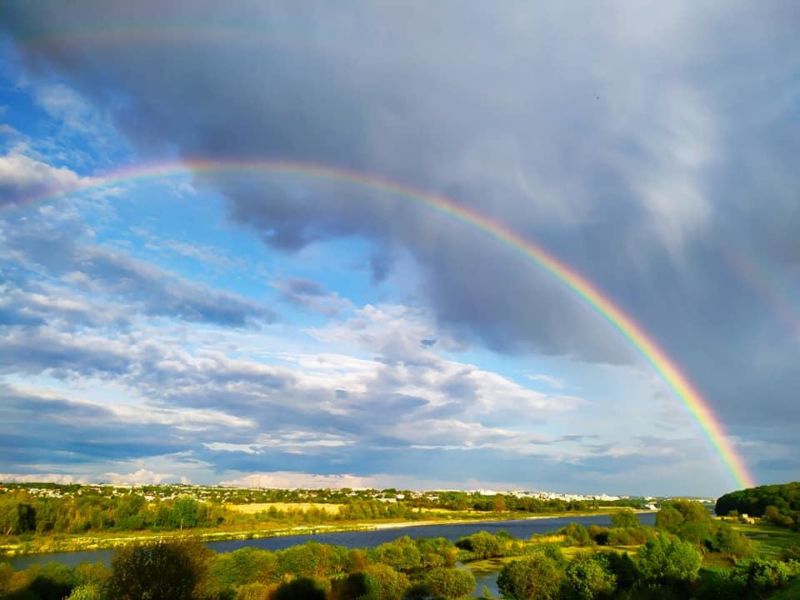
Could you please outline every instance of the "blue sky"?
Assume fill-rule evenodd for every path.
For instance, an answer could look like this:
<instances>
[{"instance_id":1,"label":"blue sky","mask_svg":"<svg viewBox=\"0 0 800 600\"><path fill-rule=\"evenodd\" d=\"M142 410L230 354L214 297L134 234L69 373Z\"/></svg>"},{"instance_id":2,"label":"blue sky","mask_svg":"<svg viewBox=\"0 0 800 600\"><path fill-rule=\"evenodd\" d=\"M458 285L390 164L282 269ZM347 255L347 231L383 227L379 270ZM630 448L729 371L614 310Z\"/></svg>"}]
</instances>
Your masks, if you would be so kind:
<instances>
[{"instance_id":1,"label":"blue sky","mask_svg":"<svg viewBox=\"0 0 800 600\"><path fill-rule=\"evenodd\" d=\"M736 485L680 402L619 334L550 276L496 240L426 207L383 192L295 175L179 170L174 175L91 185L102 174L139 165L188 159L292 161L363 172L447 196L543 246L594 282L653 336L703 393L758 482L797 480L800 470L797 436L800 332L797 170L800 48L792 24L800 16L795 4L685 3L569 7L471 3L318 5L300 12L289 3L159 3L10 1L0 7L0 470L2 479L420 487L481 487L648 494L719 494Z\"/></svg>"}]
</instances>

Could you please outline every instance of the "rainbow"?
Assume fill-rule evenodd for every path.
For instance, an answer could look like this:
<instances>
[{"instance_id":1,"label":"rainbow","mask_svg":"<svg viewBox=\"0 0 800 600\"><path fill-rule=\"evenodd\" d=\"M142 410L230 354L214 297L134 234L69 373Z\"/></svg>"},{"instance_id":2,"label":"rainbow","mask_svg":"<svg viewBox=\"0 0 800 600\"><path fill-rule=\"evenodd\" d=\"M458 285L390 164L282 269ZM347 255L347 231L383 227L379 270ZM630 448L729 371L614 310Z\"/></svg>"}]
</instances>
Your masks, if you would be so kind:
<instances>
[{"instance_id":1,"label":"rainbow","mask_svg":"<svg viewBox=\"0 0 800 600\"><path fill-rule=\"evenodd\" d=\"M375 175L317 164L279 161L254 161L195 159L141 166L120 170L86 180L78 189L92 188L179 175L188 168L197 173L237 172L263 174L283 174L324 181L345 183L396 196L418 203L486 233L528 259L557 280L611 325L654 370L685 407L696 422L738 487L754 487L754 481L741 457L737 453L708 403L675 363L648 333L588 279L532 241L525 239L508 227L460 204L444 196L419 190L410 186ZM26 203L55 198L72 192L51 194L47 193L25 200Z\"/></svg>"}]
</instances>

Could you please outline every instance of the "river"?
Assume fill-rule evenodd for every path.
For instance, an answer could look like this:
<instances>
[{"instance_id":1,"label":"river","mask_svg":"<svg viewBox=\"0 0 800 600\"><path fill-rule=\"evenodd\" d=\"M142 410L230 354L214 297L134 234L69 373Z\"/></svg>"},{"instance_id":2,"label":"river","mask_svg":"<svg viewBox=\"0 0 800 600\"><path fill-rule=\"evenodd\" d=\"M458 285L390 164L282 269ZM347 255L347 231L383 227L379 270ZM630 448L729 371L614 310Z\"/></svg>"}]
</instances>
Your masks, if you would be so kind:
<instances>
[{"instance_id":1,"label":"river","mask_svg":"<svg viewBox=\"0 0 800 600\"><path fill-rule=\"evenodd\" d=\"M279 550L311 540L350 548L373 547L406 535L415 538L445 537L451 541L482 530L492 532L505 531L516 538L527 539L532 535L551 532L573 522L589 525L610 526L610 515L559 517L518 520L414 526L362 531L352 531L286 536L256 539L209 542L206 546L217 552L228 552L247 546L270 550ZM34 564L58 562L72 567L83 562L102 562L109 565L113 550L97 550L84 552L70 552L28 555L6 559L15 569L20 570ZM479 575L476 595L485 585L496 595L496 573ZM640 521L646 525L654 525L656 512L639 514Z\"/></svg>"}]
</instances>

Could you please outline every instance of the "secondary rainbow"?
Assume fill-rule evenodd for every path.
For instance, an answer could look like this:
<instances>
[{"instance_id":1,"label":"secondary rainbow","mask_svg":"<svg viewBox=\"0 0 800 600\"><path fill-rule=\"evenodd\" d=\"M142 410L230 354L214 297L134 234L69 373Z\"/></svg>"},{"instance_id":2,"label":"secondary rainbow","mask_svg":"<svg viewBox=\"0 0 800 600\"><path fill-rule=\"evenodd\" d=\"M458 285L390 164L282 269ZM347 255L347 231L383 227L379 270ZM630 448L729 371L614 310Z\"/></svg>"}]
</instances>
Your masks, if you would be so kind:
<instances>
[{"instance_id":1,"label":"secondary rainbow","mask_svg":"<svg viewBox=\"0 0 800 600\"><path fill-rule=\"evenodd\" d=\"M753 487L754 481L742 459L737 453L708 403L674 362L633 318L628 315L588 279L532 241L525 239L508 227L460 204L444 196L419 190L410 186L375 175L319 164L278 161L243 161L194 158L175 162L132 167L85 180L79 190L177 175L189 169L196 173L241 172L285 174L320 180L345 183L397 196L422 204L482 231L517 251L554 277L610 324L647 361L685 407L697 423L737 485L741 487ZM46 193L26 200L25 203L54 198L63 194Z\"/></svg>"}]
</instances>

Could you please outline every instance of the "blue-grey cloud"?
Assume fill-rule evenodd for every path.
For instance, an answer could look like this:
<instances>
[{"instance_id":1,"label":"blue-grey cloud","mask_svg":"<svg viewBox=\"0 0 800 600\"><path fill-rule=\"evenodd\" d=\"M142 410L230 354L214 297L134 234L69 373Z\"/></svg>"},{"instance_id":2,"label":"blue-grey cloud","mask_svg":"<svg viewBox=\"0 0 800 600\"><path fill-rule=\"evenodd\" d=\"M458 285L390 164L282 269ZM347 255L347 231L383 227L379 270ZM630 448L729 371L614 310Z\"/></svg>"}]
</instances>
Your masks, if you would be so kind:
<instances>
[{"instance_id":1,"label":"blue-grey cloud","mask_svg":"<svg viewBox=\"0 0 800 600\"><path fill-rule=\"evenodd\" d=\"M123 2L31 3L7 1L0 8L3 25L36 78L56 73L107 113L145 156L167 152L229 158L270 158L320 163L376 173L452 197L544 244L590 277L632 314L688 372L733 434L766 442L770 426L781 432L800 416L795 394L800 382L795 360L800 340L777 320L768 299L732 268L738 257L749 257L792 287L800 264L797 239L798 138L785 132L796 119L797 3L687 2L582 6L579 19L567 6L508 2L500 9L475 3L440 2L422 7L376 3L307 7L245 0L231 4L140 2L133 13L142 21L164 23L255 23L264 43L216 45L201 36L186 43L108 44L99 49L97 39L65 36L42 43L48 34L107 27L119 22ZM314 241L354 235L373 241L375 276L384 277L398 251L408 252L423 269L422 295L456 338L480 341L501 352L545 352L594 362L627 363L639 360L600 319L527 261L489 237L401 199L345 185L259 177L242 178L210 174L196 179L226 195L231 219L258 232L267 243L290 252ZM154 276L114 254L88 252L80 258L124 296L187 319L242 324L254 309L220 297L208 307L191 288L175 294L154 286ZM63 258L42 240L29 251L54 269ZM387 365L427 358L401 350L380 355ZM389 367L381 374L388 388L397 384Z\"/></svg>"},{"instance_id":2,"label":"blue-grey cloud","mask_svg":"<svg viewBox=\"0 0 800 600\"><path fill-rule=\"evenodd\" d=\"M10 217L0 225L3 234L2 247L15 259L4 264L0 273L27 288L35 287L35 277L30 277L37 268L45 268L50 278L68 278L76 288L81 289L89 296L101 294L122 303L131 303L140 307L145 314L170 316L188 321L215 323L233 327L247 326L257 322L267 323L276 319L274 311L262 304L226 291L214 289L134 258L120 250L88 242L86 229L78 220L67 217L52 221L41 219L34 222ZM16 304L16 310L44 314L49 308L41 303L24 305ZM85 309L83 318L91 318L90 311ZM28 275L19 275L27 269Z\"/></svg>"}]
</instances>

